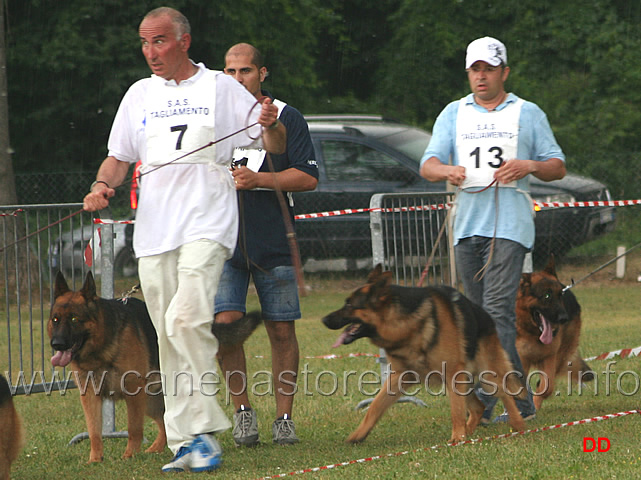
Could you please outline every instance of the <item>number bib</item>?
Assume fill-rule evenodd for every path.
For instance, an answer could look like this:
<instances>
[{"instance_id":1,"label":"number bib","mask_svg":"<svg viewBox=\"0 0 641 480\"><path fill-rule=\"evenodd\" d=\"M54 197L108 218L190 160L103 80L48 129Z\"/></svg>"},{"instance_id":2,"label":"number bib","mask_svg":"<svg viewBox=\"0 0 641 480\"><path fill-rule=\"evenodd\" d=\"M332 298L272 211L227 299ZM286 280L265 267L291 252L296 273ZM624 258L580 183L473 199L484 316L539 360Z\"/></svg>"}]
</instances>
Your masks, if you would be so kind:
<instances>
[{"instance_id":1,"label":"number bib","mask_svg":"<svg viewBox=\"0 0 641 480\"><path fill-rule=\"evenodd\" d=\"M518 99L515 103L510 103L500 111L484 112L477 111L472 104L467 104L464 97L459 104L456 127L456 144L459 165L464 166L466 170L466 178L462 185L463 189L471 187L486 187L494 181L494 173L504 161L516 158L517 152L520 114L524 100ZM517 187L515 181L508 184L500 184L499 187Z\"/></svg>"},{"instance_id":2,"label":"number bib","mask_svg":"<svg viewBox=\"0 0 641 480\"><path fill-rule=\"evenodd\" d=\"M236 162L240 161L251 170L255 172L258 172L262 166L267 152L261 148L255 148L235 147L233 154L233 161ZM273 104L278 107L278 113L277 118L279 118L284 108L287 104L274 98Z\"/></svg>"},{"instance_id":3,"label":"number bib","mask_svg":"<svg viewBox=\"0 0 641 480\"><path fill-rule=\"evenodd\" d=\"M210 164L215 156L215 146L190 154L183 159L174 160L215 140L215 124L216 72L212 71L203 72L209 78L203 78L194 83L182 84L176 87L165 87L165 80L159 77L152 77L145 101L146 123L145 128L147 143L147 164L154 166L164 165L170 162L186 164Z\"/></svg>"}]
</instances>

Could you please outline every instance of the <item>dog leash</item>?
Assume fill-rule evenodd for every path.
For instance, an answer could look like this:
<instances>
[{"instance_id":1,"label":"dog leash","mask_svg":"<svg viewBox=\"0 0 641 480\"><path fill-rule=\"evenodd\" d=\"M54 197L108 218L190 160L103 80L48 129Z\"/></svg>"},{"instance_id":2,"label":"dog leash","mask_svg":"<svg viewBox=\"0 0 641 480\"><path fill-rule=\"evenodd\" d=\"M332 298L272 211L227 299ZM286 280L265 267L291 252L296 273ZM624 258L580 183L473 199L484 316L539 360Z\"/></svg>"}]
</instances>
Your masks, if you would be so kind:
<instances>
[{"instance_id":1,"label":"dog leash","mask_svg":"<svg viewBox=\"0 0 641 480\"><path fill-rule=\"evenodd\" d=\"M626 255L633 250L641 246L641 242L638 243L621 254L615 257L599 267L594 270L575 282L573 278L571 281L571 284L566 286L562 289L562 293L564 293L578 284L604 268L608 266L620 258Z\"/></svg>"},{"instance_id":2,"label":"dog leash","mask_svg":"<svg viewBox=\"0 0 641 480\"><path fill-rule=\"evenodd\" d=\"M451 209L449 209L441 227L429 258L424 268L417 286L421 287L427 275L443 233L451 213ZM491 262L493 255L496 236L496 231L498 223L498 183L495 188L495 204L496 208L495 215L495 226L494 233L490 249L490 254L486 263L477 273L474 278L476 281L480 281L485 274L485 272ZM481 193L490 188L498 182L495 178L490 184L478 190L472 191L466 191L466 193L475 194ZM455 205L458 196L462 189L458 185L451 205Z\"/></svg>"},{"instance_id":3,"label":"dog leash","mask_svg":"<svg viewBox=\"0 0 641 480\"><path fill-rule=\"evenodd\" d=\"M452 208L448 209L438 234L430 255L423 270L417 286L422 288L424 280L427 276L430 267L435 255L436 251L449 220L449 218L456 202L459 193L461 189L459 185L456 190L454 197L452 200Z\"/></svg>"},{"instance_id":4,"label":"dog leash","mask_svg":"<svg viewBox=\"0 0 641 480\"><path fill-rule=\"evenodd\" d=\"M139 283L134 286L127 292L120 297L119 302L120 300L123 304L127 304L128 301L131 296L139 291L141 287L140 283Z\"/></svg>"}]
</instances>

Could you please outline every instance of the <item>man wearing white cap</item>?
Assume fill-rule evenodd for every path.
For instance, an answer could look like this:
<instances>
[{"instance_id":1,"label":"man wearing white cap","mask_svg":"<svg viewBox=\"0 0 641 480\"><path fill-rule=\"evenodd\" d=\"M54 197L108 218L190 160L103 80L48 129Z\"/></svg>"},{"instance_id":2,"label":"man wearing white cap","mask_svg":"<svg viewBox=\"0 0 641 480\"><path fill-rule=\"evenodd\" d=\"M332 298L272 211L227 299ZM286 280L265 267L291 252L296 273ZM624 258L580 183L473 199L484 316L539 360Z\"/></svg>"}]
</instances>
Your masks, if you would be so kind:
<instances>
[{"instance_id":1,"label":"man wearing white cap","mask_svg":"<svg viewBox=\"0 0 641 480\"><path fill-rule=\"evenodd\" d=\"M510 73L505 45L495 38L483 37L468 44L465 65L472 94L448 104L435 121L431 140L421 160L421 175L430 181L448 181L459 188L455 206L454 237L457 271L462 280L466 296L484 308L494 319L501 342L516 369L523 372L516 346L515 302L525 254L532 249L534 242L534 212L529 192L529 174L545 181L560 179L565 175L565 157L556 141L544 112L536 105L505 91L504 85ZM526 420L534 418L535 409L530 393L527 400L517 400L517 406ZM488 423L495 398L478 395L487 406L483 421ZM506 421L508 415L504 413L494 421Z\"/></svg>"}]
</instances>

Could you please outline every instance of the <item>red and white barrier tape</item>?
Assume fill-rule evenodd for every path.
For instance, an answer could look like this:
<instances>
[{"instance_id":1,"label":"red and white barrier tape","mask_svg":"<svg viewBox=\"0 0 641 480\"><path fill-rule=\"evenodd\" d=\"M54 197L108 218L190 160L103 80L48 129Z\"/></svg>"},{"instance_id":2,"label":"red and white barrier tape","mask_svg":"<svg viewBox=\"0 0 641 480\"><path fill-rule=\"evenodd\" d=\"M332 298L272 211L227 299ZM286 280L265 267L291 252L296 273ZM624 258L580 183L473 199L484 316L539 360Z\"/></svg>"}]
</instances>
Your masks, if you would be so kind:
<instances>
[{"instance_id":1,"label":"red and white barrier tape","mask_svg":"<svg viewBox=\"0 0 641 480\"><path fill-rule=\"evenodd\" d=\"M614 351L602 353L602 354L584 359L586 361L601 360L610 359L618 356L621 358L626 358L639 356L641 353L641 346L634 348L621 349Z\"/></svg>"},{"instance_id":2,"label":"red and white barrier tape","mask_svg":"<svg viewBox=\"0 0 641 480\"><path fill-rule=\"evenodd\" d=\"M598 355L590 357L584 359L584 361L604 360L613 358L618 356L621 358L632 358L641 355L641 346L634 348L627 348L609 352L602 353ZM347 358L370 357L378 358L381 354L369 353L351 353L343 355L332 354L312 356L305 356L304 359L324 359L329 360ZM258 355L253 358L266 358L264 355Z\"/></svg>"},{"instance_id":3,"label":"red and white barrier tape","mask_svg":"<svg viewBox=\"0 0 641 480\"><path fill-rule=\"evenodd\" d=\"M379 212L401 212L412 211L441 210L449 208L451 204L441 204L408 207L388 208L389 209L374 208L347 209L307 214L300 214L295 216L295 220L337 216L360 213ZM641 205L641 200L622 200L618 201L597 201L575 202L545 202L533 201L534 207L545 208L561 208L566 207L570 208L593 207L620 206L624 206Z\"/></svg>"},{"instance_id":4,"label":"red and white barrier tape","mask_svg":"<svg viewBox=\"0 0 641 480\"><path fill-rule=\"evenodd\" d=\"M545 427L498 435L490 436L482 438L473 439L455 443L451 443L407 451L374 456L370 457L317 467L309 468L271 476L262 477L258 480L266 480L307 473L317 472L354 464L361 463L387 458L402 456L412 453L443 449L450 447L480 443L492 440L507 438L557 429L565 427L587 424L605 420L613 419L635 414L641 414L639 410L628 411L594 417L576 421L553 425Z\"/></svg>"},{"instance_id":5,"label":"red and white barrier tape","mask_svg":"<svg viewBox=\"0 0 641 480\"><path fill-rule=\"evenodd\" d=\"M93 221L94 224L135 224L135 220L118 220L106 219L94 218Z\"/></svg>"},{"instance_id":6,"label":"red and white barrier tape","mask_svg":"<svg viewBox=\"0 0 641 480\"><path fill-rule=\"evenodd\" d=\"M295 215L295 220L321 218L361 213L382 212L401 212L442 210L450 208L451 204L445 204L441 203L428 205L407 207L384 208L367 208L347 209ZM541 208L569 208L592 207L619 206L624 206L641 205L641 200L620 200L618 201L598 201L576 202L542 202L534 201L533 206ZM97 219L93 219L95 224L128 224L135 223L135 220L121 220Z\"/></svg>"}]
</instances>

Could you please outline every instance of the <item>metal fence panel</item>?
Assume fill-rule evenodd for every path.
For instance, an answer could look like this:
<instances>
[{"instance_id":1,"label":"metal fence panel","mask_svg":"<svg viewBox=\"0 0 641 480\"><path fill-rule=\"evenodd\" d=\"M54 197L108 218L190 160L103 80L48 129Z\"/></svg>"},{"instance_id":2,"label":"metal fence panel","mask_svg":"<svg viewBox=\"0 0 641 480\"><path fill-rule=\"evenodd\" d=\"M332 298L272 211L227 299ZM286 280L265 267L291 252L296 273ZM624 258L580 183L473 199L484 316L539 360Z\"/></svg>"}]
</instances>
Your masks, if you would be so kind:
<instances>
[{"instance_id":1,"label":"metal fence panel","mask_svg":"<svg viewBox=\"0 0 641 480\"><path fill-rule=\"evenodd\" d=\"M377 194L372 197L370 203L370 222L372 241L373 265L382 264L385 270L393 271L396 283L400 285L413 286L418 284L430 259L423 284L445 284L456 286L453 249L450 240L448 221L450 217L447 213L454 194L432 193L416 193L414 194Z\"/></svg>"},{"instance_id":2,"label":"metal fence panel","mask_svg":"<svg viewBox=\"0 0 641 480\"><path fill-rule=\"evenodd\" d=\"M101 225L101 234L93 223L91 214L82 211L82 204L57 204L53 205L22 205L0 206L0 293L3 309L0 313L0 372L4 373L17 394L41 393L74 388L73 379L69 370L56 371L52 366L50 360L52 354L46 329L50 308L53 302L55 274L58 270L62 270L71 289L79 289L88 271L92 270L94 275L102 270L102 278L95 276L102 290L102 296L113 297L113 236L109 231L112 225ZM104 249L101 256L98 244Z\"/></svg>"}]
</instances>

